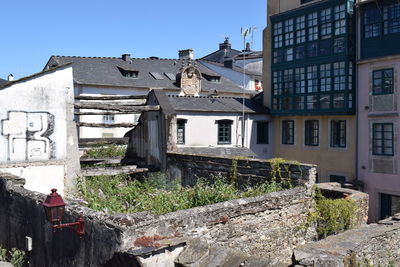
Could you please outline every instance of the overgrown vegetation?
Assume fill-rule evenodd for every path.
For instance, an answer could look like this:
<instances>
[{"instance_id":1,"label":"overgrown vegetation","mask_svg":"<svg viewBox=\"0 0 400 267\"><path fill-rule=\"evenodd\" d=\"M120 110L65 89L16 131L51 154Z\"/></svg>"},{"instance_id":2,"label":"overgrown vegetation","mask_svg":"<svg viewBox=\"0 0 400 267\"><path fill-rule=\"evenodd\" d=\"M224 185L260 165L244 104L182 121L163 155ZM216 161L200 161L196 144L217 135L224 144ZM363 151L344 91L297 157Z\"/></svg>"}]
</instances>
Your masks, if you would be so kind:
<instances>
[{"instance_id":1,"label":"overgrown vegetation","mask_svg":"<svg viewBox=\"0 0 400 267\"><path fill-rule=\"evenodd\" d=\"M24 266L26 255L25 257L25 252L17 249L16 248L12 248L11 251L8 251L0 246L0 261L10 262L15 267L20 267Z\"/></svg>"},{"instance_id":2,"label":"overgrown vegetation","mask_svg":"<svg viewBox=\"0 0 400 267\"><path fill-rule=\"evenodd\" d=\"M337 234L352 228L355 225L357 206L354 200L341 198L342 199L330 199L323 196L320 189L317 187L315 187L314 196L316 206L314 212L310 213L309 218L309 223L315 222L317 227L318 238L322 239L330 235Z\"/></svg>"},{"instance_id":3,"label":"overgrown vegetation","mask_svg":"<svg viewBox=\"0 0 400 267\"><path fill-rule=\"evenodd\" d=\"M122 157L125 155L126 151L126 146L117 145L113 144L97 144L86 150L85 151L83 157L88 158L105 158Z\"/></svg>"},{"instance_id":4,"label":"overgrown vegetation","mask_svg":"<svg viewBox=\"0 0 400 267\"><path fill-rule=\"evenodd\" d=\"M87 202L89 207L96 210L103 210L109 212L116 212L131 213L143 211L150 211L157 214L161 214L194 207L207 205L211 204L239 198L256 196L285 189L287 187L274 181L247 188L241 191L237 190L235 185L223 177L213 177L213 183L208 182L204 179L200 179L194 187L185 187L181 186L180 181L170 179L167 175L160 173L149 175L144 181L132 180L126 175L86 177L86 180L82 180L78 181L77 187L83 199Z\"/></svg>"}]
</instances>

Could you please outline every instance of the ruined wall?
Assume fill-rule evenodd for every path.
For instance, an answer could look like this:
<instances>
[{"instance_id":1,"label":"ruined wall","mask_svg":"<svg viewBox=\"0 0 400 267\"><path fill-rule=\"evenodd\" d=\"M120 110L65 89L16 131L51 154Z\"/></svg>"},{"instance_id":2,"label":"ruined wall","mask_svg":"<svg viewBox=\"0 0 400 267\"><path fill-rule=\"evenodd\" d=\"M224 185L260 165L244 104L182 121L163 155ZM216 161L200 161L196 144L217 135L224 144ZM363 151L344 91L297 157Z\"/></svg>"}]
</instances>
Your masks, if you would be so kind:
<instances>
[{"instance_id":1,"label":"ruined wall","mask_svg":"<svg viewBox=\"0 0 400 267\"><path fill-rule=\"evenodd\" d=\"M64 184L72 189L73 179L79 170L79 162L76 130L76 126L73 121L73 105L74 101L72 68L68 65L54 70L37 74L9 83L0 89L0 171L10 172L23 177L27 180L27 188L44 193L56 186L62 194L64 190Z\"/></svg>"},{"instance_id":2,"label":"ruined wall","mask_svg":"<svg viewBox=\"0 0 400 267\"><path fill-rule=\"evenodd\" d=\"M239 186L252 185L271 180L273 176L273 167L270 160L256 159L236 158L216 157L184 154L169 152L167 155L169 170L175 177L181 177L183 185L194 185L199 178L208 178L220 175L227 176L236 181ZM294 186L303 185L309 181L311 172L315 171L315 165L297 164L282 164L279 169L282 177L290 178L290 183Z\"/></svg>"},{"instance_id":3,"label":"ruined wall","mask_svg":"<svg viewBox=\"0 0 400 267\"><path fill-rule=\"evenodd\" d=\"M111 258L121 242L121 230L115 225L110 224L107 220L108 215L94 212L90 210L66 201L67 206L64 222L74 222L82 213L85 220L85 226L86 234L83 240L79 240L78 236L69 229L66 229L52 234L50 223L46 221L42 203L45 199L45 195L26 190L20 186L16 185L12 181L21 182L15 177L0 173L0 244L4 247L8 249L15 247L21 250L25 250L25 236L32 237L33 249L30 253L30 261L33 266L101 266Z\"/></svg>"},{"instance_id":4,"label":"ruined wall","mask_svg":"<svg viewBox=\"0 0 400 267\"><path fill-rule=\"evenodd\" d=\"M298 247L294 251L294 263L298 266L311 266L315 267L322 266L391 266L397 266L400 261L400 251L398 247L400 240L400 213L392 218L382 221L377 224L364 225L358 228L344 232L338 235L330 236L323 240Z\"/></svg>"},{"instance_id":5,"label":"ruined wall","mask_svg":"<svg viewBox=\"0 0 400 267\"><path fill-rule=\"evenodd\" d=\"M311 188L315 180L315 168L305 165L304 184L292 189L251 198L233 200L212 205L174 212L162 215L156 215L146 212L131 214L121 214L109 215L91 210L66 201L68 207L65 222L75 221L80 213L84 216L86 236L80 242L77 236L67 229L53 234L50 229L50 224L45 221L43 209L41 202L45 199L44 195L31 192L0 178L0 243L8 248L14 247L24 249L25 236L31 236L33 240L32 262L34 266L126 266L127 262L133 266L139 262L148 262L160 254L173 262L179 254L174 249L181 250L196 237L207 246L200 254L208 258L209 248L220 248L224 251L229 248L241 253L243 261L247 258L257 256L265 258L269 263L289 262L294 247L314 239L316 234L314 229L305 227L309 210L312 205ZM217 254L224 254L219 249ZM157 242L147 242L157 240Z\"/></svg>"}]
</instances>

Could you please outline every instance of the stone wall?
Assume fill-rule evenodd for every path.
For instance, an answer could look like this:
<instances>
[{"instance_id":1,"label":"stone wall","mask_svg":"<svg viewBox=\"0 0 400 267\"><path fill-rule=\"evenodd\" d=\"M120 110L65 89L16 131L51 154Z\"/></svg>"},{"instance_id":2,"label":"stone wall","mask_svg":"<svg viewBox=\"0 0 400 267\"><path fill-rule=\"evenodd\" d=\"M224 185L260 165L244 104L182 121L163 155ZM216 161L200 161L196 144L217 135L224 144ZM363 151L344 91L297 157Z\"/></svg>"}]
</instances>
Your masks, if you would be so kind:
<instances>
[{"instance_id":1,"label":"stone wall","mask_svg":"<svg viewBox=\"0 0 400 267\"><path fill-rule=\"evenodd\" d=\"M261 182L271 181L274 176L273 171L274 167L271 160L244 158L236 157L238 158L216 157L168 152L167 155L167 160L170 172L176 177L181 177L183 185L194 185L199 178L208 178L219 175L226 176L237 181L238 187L257 184ZM277 166L281 172L275 176L286 178L290 181L292 186L301 186L310 181L310 176L314 176L315 169L315 165L299 164L292 164L287 163Z\"/></svg>"},{"instance_id":2,"label":"stone wall","mask_svg":"<svg viewBox=\"0 0 400 267\"><path fill-rule=\"evenodd\" d=\"M179 254L189 248L188 244L197 245L205 244L206 249L200 251L197 255L205 256L207 260L218 261L209 255L225 255L227 261L233 255L242 255L237 259L242 262L254 257L263 257L265 261L274 264L278 262L290 262L293 248L314 239L316 235L314 228L305 228L308 212L312 206L311 188L314 183L316 173L315 168L307 166L308 180L302 185L289 190L272 193L257 197L233 200L202 207L179 211L162 215L155 215L147 212L132 214L117 214L111 215L93 211L70 201L65 201L67 205L65 222L75 221L81 213L85 221L85 235L82 241L68 229L54 233L51 232L50 224L46 221L42 205L45 195L28 191L13 182L21 182L13 176L2 174L0 180L0 244L8 248L16 247L23 250L26 235L33 238L32 262L34 266L104 266L136 266L140 264L151 267L156 257L161 257L166 266L173 265Z\"/></svg>"},{"instance_id":3,"label":"stone wall","mask_svg":"<svg viewBox=\"0 0 400 267\"><path fill-rule=\"evenodd\" d=\"M304 245L299 247L294 250L294 261L297 266L333 266L331 267L340 266L397 266L400 261L400 252L398 245L400 242L400 213L387 220L382 221L377 224L364 225L356 229L350 230L338 235L331 236L321 241Z\"/></svg>"},{"instance_id":4,"label":"stone wall","mask_svg":"<svg viewBox=\"0 0 400 267\"><path fill-rule=\"evenodd\" d=\"M85 220L85 226L86 234L83 240L79 240L78 236L69 229L65 229L56 233L52 233L50 223L46 221L42 202L46 199L46 195L35 192L29 191L21 187L22 181L13 175L0 174L0 208L0 244L9 250L14 247L25 251L25 236L32 237L33 249L30 253L30 261L32 266L101 266L111 258L122 242L121 236L122 230L117 225L113 225L108 219L108 215L95 212L80 206L66 201L67 205L64 222L74 222L82 213Z\"/></svg>"}]
</instances>

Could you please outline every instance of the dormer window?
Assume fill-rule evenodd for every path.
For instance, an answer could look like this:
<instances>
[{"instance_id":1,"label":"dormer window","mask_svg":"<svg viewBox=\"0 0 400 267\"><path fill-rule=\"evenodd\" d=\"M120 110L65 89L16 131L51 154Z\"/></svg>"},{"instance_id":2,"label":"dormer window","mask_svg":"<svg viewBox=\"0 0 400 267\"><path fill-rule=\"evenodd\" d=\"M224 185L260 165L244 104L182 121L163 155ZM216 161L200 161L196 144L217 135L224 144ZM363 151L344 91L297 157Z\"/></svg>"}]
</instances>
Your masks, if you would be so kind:
<instances>
[{"instance_id":1,"label":"dormer window","mask_svg":"<svg viewBox=\"0 0 400 267\"><path fill-rule=\"evenodd\" d=\"M118 67L118 68L122 75L126 78L132 78L130 79L138 78L139 71L131 69L127 67Z\"/></svg>"},{"instance_id":2,"label":"dormer window","mask_svg":"<svg viewBox=\"0 0 400 267\"><path fill-rule=\"evenodd\" d=\"M126 78L138 78L138 71L126 71L124 75Z\"/></svg>"},{"instance_id":3,"label":"dormer window","mask_svg":"<svg viewBox=\"0 0 400 267\"><path fill-rule=\"evenodd\" d=\"M219 76L211 75L202 73L203 77L207 80L213 83L220 83L221 81L221 77Z\"/></svg>"}]
</instances>

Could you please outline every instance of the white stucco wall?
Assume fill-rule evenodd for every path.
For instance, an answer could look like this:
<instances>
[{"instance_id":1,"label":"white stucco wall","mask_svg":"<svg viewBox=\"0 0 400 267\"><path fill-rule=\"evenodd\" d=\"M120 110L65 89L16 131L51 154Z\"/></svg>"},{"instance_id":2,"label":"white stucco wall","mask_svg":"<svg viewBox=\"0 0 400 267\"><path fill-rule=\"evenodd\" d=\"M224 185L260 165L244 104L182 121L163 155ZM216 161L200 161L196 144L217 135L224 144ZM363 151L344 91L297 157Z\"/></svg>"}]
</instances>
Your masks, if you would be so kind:
<instances>
[{"instance_id":1,"label":"white stucco wall","mask_svg":"<svg viewBox=\"0 0 400 267\"><path fill-rule=\"evenodd\" d=\"M178 145L178 147L241 147L242 143L242 131L241 114L236 113L196 112L187 112L177 114L177 119L183 119L187 120L185 127L185 145ZM269 121L269 135L271 138L272 128L272 123L268 115L260 114L245 114L246 119L245 122L245 147L249 148L261 158L272 158L272 144L257 144L257 121ZM218 144L218 120L232 120L231 133L231 144Z\"/></svg>"},{"instance_id":2,"label":"white stucco wall","mask_svg":"<svg viewBox=\"0 0 400 267\"><path fill-rule=\"evenodd\" d=\"M40 192L45 194L49 194L53 188L58 189L58 194L64 195L64 185L65 167L62 163L50 162L47 164L38 164L35 166L29 165L25 165L9 167L0 167L0 172L9 173L23 178L27 181L24 187L30 190Z\"/></svg>"},{"instance_id":3,"label":"white stucco wall","mask_svg":"<svg viewBox=\"0 0 400 267\"><path fill-rule=\"evenodd\" d=\"M71 130L73 105L73 79L71 67L65 67L35 75L31 77L23 78L0 90L0 171L7 172L26 178L26 188L43 193L49 193L51 188L57 187L61 194L64 190L65 182L75 174L79 159L72 156L77 153L76 136ZM69 175L65 170L69 167ZM76 151L70 150L76 146Z\"/></svg>"}]
</instances>

